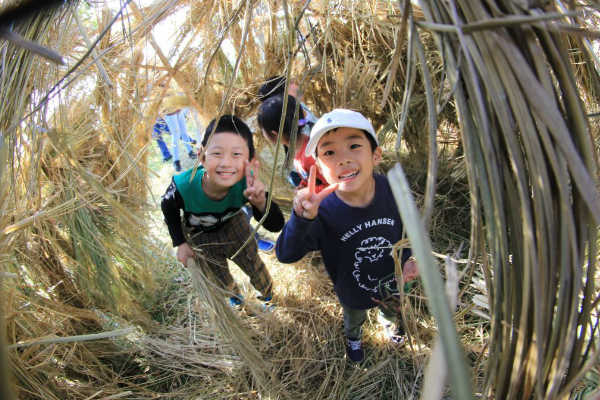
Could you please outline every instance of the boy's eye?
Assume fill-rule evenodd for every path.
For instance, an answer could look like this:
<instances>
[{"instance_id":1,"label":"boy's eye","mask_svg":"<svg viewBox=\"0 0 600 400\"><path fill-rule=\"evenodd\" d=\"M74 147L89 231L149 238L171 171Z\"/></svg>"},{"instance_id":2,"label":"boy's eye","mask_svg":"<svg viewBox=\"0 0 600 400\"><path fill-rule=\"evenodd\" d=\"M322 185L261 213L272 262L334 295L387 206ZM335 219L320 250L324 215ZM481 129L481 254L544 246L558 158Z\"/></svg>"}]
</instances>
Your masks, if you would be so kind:
<instances>
[{"instance_id":1,"label":"boy's eye","mask_svg":"<svg viewBox=\"0 0 600 400\"><path fill-rule=\"evenodd\" d=\"M357 143L353 143L355 144L351 144L350 147L352 149L354 149L362 147L362 145Z\"/></svg>"},{"instance_id":2,"label":"boy's eye","mask_svg":"<svg viewBox=\"0 0 600 400\"><path fill-rule=\"evenodd\" d=\"M323 155L324 156L331 156L335 153L334 152L333 150L328 150L324 152Z\"/></svg>"},{"instance_id":3,"label":"boy's eye","mask_svg":"<svg viewBox=\"0 0 600 400\"><path fill-rule=\"evenodd\" d=\"M239 157L243 154L240 152L235 152L233 153L234 157Z\"/></svg>"}]
</instances>

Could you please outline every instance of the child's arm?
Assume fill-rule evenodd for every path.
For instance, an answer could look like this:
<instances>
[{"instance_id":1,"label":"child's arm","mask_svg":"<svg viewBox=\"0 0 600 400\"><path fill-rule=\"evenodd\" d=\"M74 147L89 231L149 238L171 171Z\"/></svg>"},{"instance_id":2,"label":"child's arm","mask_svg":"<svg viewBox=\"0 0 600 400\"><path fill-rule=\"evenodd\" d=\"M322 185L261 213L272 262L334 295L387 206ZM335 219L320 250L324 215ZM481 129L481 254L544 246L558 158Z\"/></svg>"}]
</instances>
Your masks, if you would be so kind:
<instances>
[{"instance_id":1,"label":"child's arm","mask_svg":"<svg viewBox=\"0 0 600 400\"><path fill-rule=\"evenodd\" d=\"M266 229L271 232L279 232L283 228L285 221L283 214L280 209L280 208L276 202L272 201L268 214L262 225ZM253 205L253 215L255 220L259 221L263 217L264 213Z\"/></svg>"},{"instance_id":2,"label":"child's arm","mask_svg":"<svg viewBox=\"0 0 600 400\"><path fill-rule=\"evenodd\" d=\"M308 187L299 190L294 199L293 211L289 221L285 224L284 228L277 241L276 248L276 254L279 261L286 263L294 262L300 260L307 252L319 249L319 239L322 235L321 223L316 219L319 205L323 199L337 188L337 185L331 185L317 194L315 191L316 167L312 166L310 170L309 181Z\"/></svg>"},{"instance_id":3,"label":"child's arm","mask_svg":"<svg viewBox=\"0 0 600 400\"><path fill-rule=\"evenodd\" d=\"M276 242L276 255L278 260L283 263L291 263L299 260L310 251L319 250L319 239L321 236L321 224L317 219L313 220L309 220L298 217L292 211L292 215L284 227Z\"/></svg>"},{"instance_id":4,"label":"child's arm","mask_svg":"<svg viewBox=\"0 0 600 400\"><path fill-rule=\"evenodd\" d=\"M180 211L183 207L183 200L180 195L174 182L172 180L161 200L161 209L163 213L165 222L168 228L169 233L174 247L178 246L186 240L182 228Z\"/></svg>"},{"instance_id":5,"label":"child's arm","mask_svg":"<svg viewBox=\"0 0 600 400\"><path fill-rule=\"evenodd\" d=\"M176 187L175 183L172 181L170 185L161 200L161 208L174 247L177 247L177 259L185 265L188 257L193 257L194 254L192 249L186 241L181 224L181 220L180 211L183 207L183 200Z\"/></svg>"},{"instance_id":6,"label":"child's arm","mask_svg":"<svg viewBox=\"0 0 600 400\"><path fill-rule=\"evenodd\" d=\"M253 207L253 214L256 220L260 220L264 214L266 207L266 197L265 186L256 175L259 168L259 163L257 159L252 162L246 162L245 167L246 181L247 187L243 195L249 200ZM284 224L284 218L282 213L278 206L275 202L272 202L267 217L262 225L271 232L277 232L281 230Z\"/></svg>"}]
</instances>

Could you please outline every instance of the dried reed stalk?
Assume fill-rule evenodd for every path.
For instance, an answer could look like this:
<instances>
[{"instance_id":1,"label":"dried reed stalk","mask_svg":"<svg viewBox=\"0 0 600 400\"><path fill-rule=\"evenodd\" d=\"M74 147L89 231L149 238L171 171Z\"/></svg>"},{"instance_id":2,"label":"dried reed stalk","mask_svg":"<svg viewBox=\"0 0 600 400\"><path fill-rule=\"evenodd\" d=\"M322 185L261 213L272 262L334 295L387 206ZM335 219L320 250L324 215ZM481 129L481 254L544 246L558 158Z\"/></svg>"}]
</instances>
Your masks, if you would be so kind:
<instances>
[{"instance_id":1,"label":"dried reed stalk","mask_svg":"<svg viewBox=\"0 0 600 400\"><path fill-rule=\"evenodd\" d=\"M18 28L23 37L58 49L72 67L68 71L42 65L25 52L3 45L0 92L5 100L0 106L0 180L0 256L7 273L18 277L5 282L6 331L9 344L54 335L69 336L137 324L145 334L135 339L32 347L8 354L20 398L97 398L101 397L258 398L259 392L297 398L413 398L421 391L424 364L436 327L424 303L442 301L431 295L430 273L424 297L419 289L407 296L407 321L413 333L409 347L396 351L381 342L377 326L368 322L364 336L370 355L364 370L346 364L337 303L324 272L304 261L293 269L270 260L269 267L277 278L278 308L272 317L250 312L215 324L206 307L192 312L190 288L159 238L148 234L148 210L156 204L149 196L149 133L167 89L184 93L206 122L223 111L236 113L251 122L257 106L256 90L266 77L283 73L290 77L313 71L303 85L304 100L318 115L337 106L354 107L372 119L384 148L392 153L399 138L402 152L409 150L402 166L411 168L411 188L431 218L431 237L452 233L451 248L467 236L460 223L439 225L466 215L466 190L453 199L453 188L467 169L473 213L471 249L453 326L443 306L432 306L448 351L457 357L455 325L467 351L478 355L473 366L474 388L500 398L527 396L558 398L573 389L597 356L593 315L598 310L593 223L596 175L592 167L598 146L597 125L591 145L585 115L597 112L599 80L588 49L580 57L590 64L573 71L559 32L574 32L568 42L586 50L579 26L590 10L573 10L557 24L557 10L517 10L514 2L421 2L423 11L411 7L412 20L403 10L410 4L369 1L267 3L164 0L141 9L130 18L128 6L118 14L106 8L79 16L91 46L71 23L72 13L45 15ZM142 57L141 49L155 26L182 11L186 13L170 52L164 51L160 65ZM492 329L489 341L486 320L472 320L468 299L476 290L469 285L471 274L486 280ZM292 190L274 176L281 164L261 145L258 152L266 155L260 174L271 177L273 196L290 196ZM444 151L459 162L435 165L436 156ZM212 293L209 303L224 313L221 295ZM467 377L453 379L465 397ZM241 336L229 343L215 329ZM585 111L578 98L584 90L591 108ZM407 20L407 41L400 37L402 21ZM99 64L114 87L104 84ZM436 264L426 255L429 273ZM269 382L278 382L274 390L265 389ZM45 109L49 99L59 106ZM95 83L92 96L86 82Z\"/></svg>"},{"instance_id":2,"label":"dried reed stalk","mask_svg":"<svg viewBox=\"0 0 600 400\"><path fill-rule=\"evenodd\" d=\"M486 244L491 254L490 269L486 274L492 319L487 395L503 398L558 398L561 388L569 386L593 344L590 325L596 275L596 234L600 213L596 183L596 168L584 106L579 97L563 40L544 25L524 25L522 15L534 17L536 21L556 18L556 14L546 15L539 9L521 9L509 2L497 2L488 8L484 3L458 1L446 4L422 1L421 6L428 22L450 26L457 30L438 35L438 45L443 54L455 93L473 196L473 213L483 215L473 220L485 222ZM461 27L492 19L489 31L468 33ZM563 95L557 95L554 87L559 87ZM475 233L481 226L472 226Z\"/></svg>"}]
</instances>

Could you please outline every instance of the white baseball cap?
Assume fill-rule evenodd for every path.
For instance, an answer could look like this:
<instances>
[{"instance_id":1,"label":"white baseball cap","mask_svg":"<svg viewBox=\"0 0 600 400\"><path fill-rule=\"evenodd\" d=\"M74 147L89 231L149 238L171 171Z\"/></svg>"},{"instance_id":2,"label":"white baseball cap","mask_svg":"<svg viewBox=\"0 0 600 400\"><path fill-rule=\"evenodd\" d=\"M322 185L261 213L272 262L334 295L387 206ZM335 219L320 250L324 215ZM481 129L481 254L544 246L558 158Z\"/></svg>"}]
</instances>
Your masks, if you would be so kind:
<instances>
[{"instance_id":1,"label":"white baseball cap","mask_svg":"<svg viewBox=\"0 0 600 400\"><path fill-rule=\"evenodd\" d=\"M325 114L320 118L318 120L312 128L310 134L310 138L307 144L305 152L306 156L311 156L316 158L317 145L322 136L329 131L341 127L354 128L368 132L373 138L378 145L379 145L373 126L361 113L346 109L335 109L332 111Z\"/></svg>"}]
</instances>

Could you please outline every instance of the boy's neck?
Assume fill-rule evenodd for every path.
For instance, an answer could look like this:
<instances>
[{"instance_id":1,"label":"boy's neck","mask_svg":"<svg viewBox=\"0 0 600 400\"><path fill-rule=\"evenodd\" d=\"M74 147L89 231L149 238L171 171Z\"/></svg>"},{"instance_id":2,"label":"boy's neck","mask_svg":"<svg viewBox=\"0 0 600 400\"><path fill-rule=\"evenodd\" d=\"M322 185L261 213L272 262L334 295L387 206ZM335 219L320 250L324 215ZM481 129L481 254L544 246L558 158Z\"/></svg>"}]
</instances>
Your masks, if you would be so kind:
<instances>
[{"instance_id":1,"label":"boy's neck","mask_svg":"<svg viewBox=\"0 0 600 400\"><path fill-rule=\"evenodd\" d=\"M221 200L226 197L226 196L229 191L229 187L225 188L215 187L214 186L205 172L202 177L201 182L202 188L204 193L209 199L214 200Z\"/></svg>"},{"instance_id":2,"label":"boy's neck","mask_svg":"<svg viewBox=\"0 0 600 400\"><path fill-rule=\"evenodd\" d=\"M374 197L375 193L375 179L372 175L371 178L365 186L369 187L364 187L360 190L349 192L344 192L337 189L335 192L339 199L343 201L346 204L352 207L365 207L369 205L372 201Z\"/></svg>"}]
</instances>

